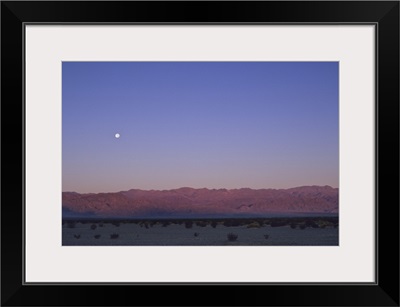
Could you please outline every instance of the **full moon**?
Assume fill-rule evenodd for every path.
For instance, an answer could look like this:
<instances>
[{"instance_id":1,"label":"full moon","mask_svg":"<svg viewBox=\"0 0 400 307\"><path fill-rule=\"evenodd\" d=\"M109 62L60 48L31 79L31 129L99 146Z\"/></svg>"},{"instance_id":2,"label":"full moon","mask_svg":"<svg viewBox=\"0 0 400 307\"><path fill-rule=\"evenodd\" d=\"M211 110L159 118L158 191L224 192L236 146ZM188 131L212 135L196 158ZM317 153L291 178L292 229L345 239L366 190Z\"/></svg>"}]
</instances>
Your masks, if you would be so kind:
<instances>
[{"instance_id":1,"label":"full moon","mask_svg":"<svg viewBox=\"0 0 400 307\"><path fill-rule=\"evenodd\" d=\"M115 138L118 138L116 139L120 138L120 134L118 133L116 133L115 136Z\"/></svg>"}]
</instances>

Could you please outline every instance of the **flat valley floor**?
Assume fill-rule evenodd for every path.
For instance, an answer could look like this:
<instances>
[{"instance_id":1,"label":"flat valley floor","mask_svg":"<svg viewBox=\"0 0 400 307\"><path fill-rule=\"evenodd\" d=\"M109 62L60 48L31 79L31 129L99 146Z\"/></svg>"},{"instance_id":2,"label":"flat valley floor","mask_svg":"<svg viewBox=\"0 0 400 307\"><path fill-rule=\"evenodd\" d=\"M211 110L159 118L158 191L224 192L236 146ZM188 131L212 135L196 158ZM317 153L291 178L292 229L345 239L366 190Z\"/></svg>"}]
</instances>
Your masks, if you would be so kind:
<instances>
[{"instance_id":1,"label":"flat valley floor","mask_svg":"<svg viewBox=\"0 0 400 307\"><path fill-rule=\"evenodd\" d=\"M69 246L230 246L339 246L339 230L338 225L329 224L323 221L318 224L314 223L296 225L292 223L284 225L259 224L253 223L235 226L227 226L222 222L215 223L214 225L194 222L185 223L147 222L113 222L63 221L62 232L62 246Z\"/></svg>"}]
</instances>

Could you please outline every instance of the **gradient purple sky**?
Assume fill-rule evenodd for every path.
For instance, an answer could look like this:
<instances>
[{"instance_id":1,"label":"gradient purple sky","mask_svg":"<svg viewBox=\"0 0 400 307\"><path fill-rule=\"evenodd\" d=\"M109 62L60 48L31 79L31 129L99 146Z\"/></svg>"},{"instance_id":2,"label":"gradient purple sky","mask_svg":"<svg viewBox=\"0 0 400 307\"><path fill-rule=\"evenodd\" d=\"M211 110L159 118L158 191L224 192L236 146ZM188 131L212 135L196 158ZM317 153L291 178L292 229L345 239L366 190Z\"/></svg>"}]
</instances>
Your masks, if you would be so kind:
<instances>
[{"instance_id":1,"label":"gradient purple sky","mask_svg":"<svg viewBox=\"0 0 400 307\"><path fill-rule=\"evenodd\" d=\"M307 185L327 185L338 187L339 165L338 70L340 65L336 62L63 62L62 67L62 190L84 193L113 192L135 188L160 190L183 187L204 188L286 188ZM119 140L113 136L117 133L121 134Z\"/></svg>"}]
</instances>

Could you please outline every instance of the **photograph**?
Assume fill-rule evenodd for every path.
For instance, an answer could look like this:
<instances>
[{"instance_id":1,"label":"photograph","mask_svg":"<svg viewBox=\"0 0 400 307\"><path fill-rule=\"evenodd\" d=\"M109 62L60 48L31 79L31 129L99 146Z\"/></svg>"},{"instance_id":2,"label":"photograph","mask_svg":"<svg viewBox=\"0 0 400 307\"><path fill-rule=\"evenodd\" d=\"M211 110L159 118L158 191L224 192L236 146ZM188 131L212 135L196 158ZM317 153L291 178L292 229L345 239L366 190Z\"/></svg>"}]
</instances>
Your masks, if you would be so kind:
<instances>
[{"instance_id":1,"label":"photograph","mask_svg":"<svg viewBox=\"0 0 400 307\"><path fill-rule=\"evenodd\" d=\"M381 306L400 306L399 281L399 132L399 47L400 1L76 1L7 1L1 1L1 115L1 261L0 306Z\"/></svg>"},{"instance_id":2,"label":"photograph","mask_svg":"<svg viewBox=\"0 0 400 307\"><path fill-rule=\"evenodd\" d=\"M141 62L92 62L64 61L62 65L62 246L69 246L287 246L339 246L339 62L259 62L255 61Z\"/></svg>"}]
</instances>

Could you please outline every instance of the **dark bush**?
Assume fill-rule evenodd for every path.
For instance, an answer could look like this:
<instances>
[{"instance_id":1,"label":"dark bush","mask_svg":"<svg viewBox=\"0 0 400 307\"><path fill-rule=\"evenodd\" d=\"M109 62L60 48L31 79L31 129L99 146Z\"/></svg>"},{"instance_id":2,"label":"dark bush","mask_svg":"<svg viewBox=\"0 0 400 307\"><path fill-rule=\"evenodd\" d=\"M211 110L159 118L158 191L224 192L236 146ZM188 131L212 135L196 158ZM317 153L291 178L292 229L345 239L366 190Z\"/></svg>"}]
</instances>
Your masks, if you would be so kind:
<instances>
[{"instance_id":1,"label":"dark bush","mask_svg":"<svg viewBox=\"0 0 400 307\"><path fill-rule=\"evenodd\" d=\"M232 225L232 220L224 220L223 223L224 226L227 227L231 227Z\"/></svg>"},{"instance_id":2,"label":"dark bush","mask_svg":"<svg viewBox=\"0 0 400 307\"><path fill-rule=\"evenodd\" d=\"M120 223L118 222L114 222L111 224L117 227L121 226L120 225Z\"/></svg>"},{"instance_id":3,"label":"dark bush","mask_svg":"<svg viewBox=\"0 0 400 307\"><path fill-rule=\"evenodd\" d=\"M218 223L216 221L212 221L211 224L212 227L215 228L216 228L216 227Z\"/></svg>"},{"instance_id":4,"label":"dark bush","mask_svg":"<svg viewBox=\"0 0 400 307\"><path fill-rule=\"evenodd\" d=\"M248 227L246 228L260 228L260 224L256 221L252 222L246 226Z\"/></svg>"},{"instance_id":5,"label":"dark bush","mask_svg":"<svg viewBox=\"0 0 400 307\"><path fill-rule=\"evenodd\" d=\"M228 233L227 237L229 241L236 241L238 239L238 235L233 233Z\"/></svg>"},{"instance_id":6,"label":"dark bush","mask_svg":"<svg viewBox=\"0 0 400 307\"><path fill-rule=\"evenodd\" d=\"M231 221L231 226L235 227L238 226L239 226L243 223L239 220L235 219Z\"/></svg>"},{"instance_id":7,"label":"dark bush","mask_svg":"<svg viewBox=\"0 0 400 307\"><path fill-rule=\"evenodd\" d=\"M271 227L281 227L286 225L286 222L284 221L274 221L270 223Z\"/></svg>"},{"instance_id":8,"label":"dark bush","mask_svg":"<svg viewBox=\"0 0 400 307\"><path fill-rule=\"evenodd\" d=\"M208 223L205 221L199 221L195 223L197 224L196 225L200 227L206 227Z\"/></svg>"},{"instance_id":9,"label":"dark bush","mask_svg":"<svg viewBox=\"0 0 400 307\"><path fill-rule=\"evenodd\" d=\"M78 235L74 234L74 236L77 240L78 239L82 236L80 235Z\"/></svg>"},{"instance_id":10,"label":"dark bush","mask_svg":"<svg viewBox=\"0 0 400 307\"><path fill-rule=\"evenodd\" d=\"M266 240L269 239L269 235L268 234L264 234L264 237Z\"/></svg>"},{"instance_id":11,"label":"dark bush","mask_svg":"<svg viewBox=\"0 0 400 307\"><path fill-rule=\"evenodd\" d=\"M291 223L290 226L293 230L294 229L298 226L294 223Z\"/></svg>"},{"instance_id":12,"label":"dark bush","mask_svg":"<svg viewBox=\"0 0 400 307\"><path fill-rule=\"evenodd\" d=\"M194 235L196 237L200 236L199 235L199 233L195 232Z\"/></svg>"},{"instance_id":13,"label":"dark bush","mask_svg":"<svg viewBox=\"0 0 400 307\"><path fill-rule=\"evenodd\" d=\"M306 226L305 224L301 224L300 226L299 224L299 228L303 230L307 227Z\"/></svg>"},{"instance_id":14,"label":"dark bush","mask_svg":"<svg viewBox=\"0 0 400 307\"><path fill-rule=\"evenodd\" d=\"M318 228L318 225L312 220L308 220L305 222L306 226L307 227Z\"/></svg>"},{"instance_id":15,"label":"dark bush","mask_svg":"<svg viewBox=\"0 0 400 307\"><path fill-rule=\"evenodd\" d=\"M94 224L92 224L90 228L93 230L94 230L98 227Z\"/></svg>"},{"instance_id":16,"label":"dark bush","mask_svg":"<svg viewBox=\"0 0 400 307\"><path fill-rule=\"evenodd\" d=\"M110 237L112 239L117 239L119 236L119 234L113 233L115 234L111 234Z\"/></svg>"},{"instance_id":17,"label":"dark bush","mask_svg":"<svg viewBox=\"0 0 400 307\"><path fill-rule=\"evenodd\" d=\"M102 236L99 234L95 235L94 236L95 239L98 239Z\"/></svg>"},{"instance_id":18,"label":"dark bush","mask_svg":"<svg viewBox=\"0 0 400 307\"><path fill-rule=\"evenodd\" d=\"M190 228L192 228L193 224L193 222L191 221L186 221L185 223L185 227L189 229Z\"/></svg>"}]
</instances>

